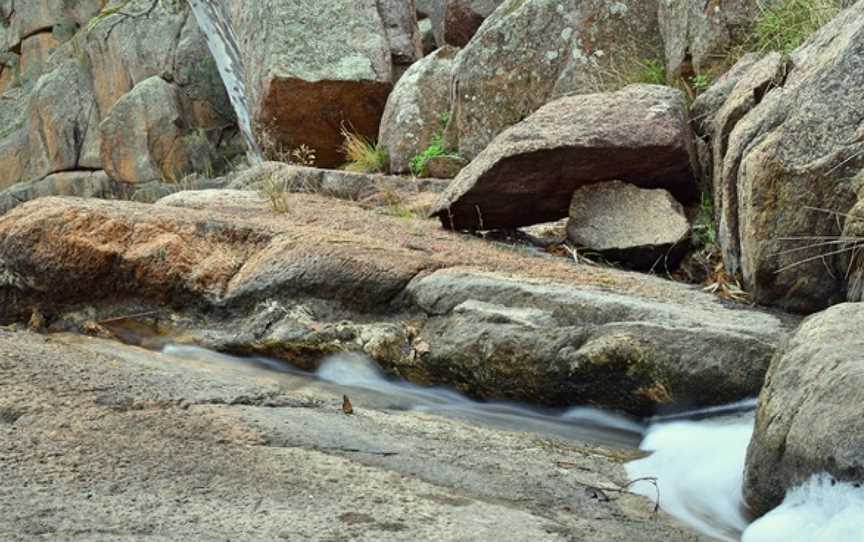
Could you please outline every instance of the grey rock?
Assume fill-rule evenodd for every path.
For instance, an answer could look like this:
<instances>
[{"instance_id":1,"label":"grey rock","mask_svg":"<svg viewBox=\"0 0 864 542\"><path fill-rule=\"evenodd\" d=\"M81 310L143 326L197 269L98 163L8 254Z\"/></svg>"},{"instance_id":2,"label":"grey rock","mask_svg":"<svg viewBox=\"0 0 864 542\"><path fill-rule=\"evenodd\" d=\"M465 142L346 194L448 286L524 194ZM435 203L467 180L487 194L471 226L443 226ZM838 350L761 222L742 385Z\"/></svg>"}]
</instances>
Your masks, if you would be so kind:
<instances>
[{"instance_id":1,"label":"grey rock","mask_svg":"<svg viewBox=\"0 0 864 542\"><path fill-rule=\"evenodd\" d=\"M532 0L507 0L487 19L470 43L458 55L454 72L453 103L446 140L448 147L457 148L462 156L472 160L501 132L524 119L545 104L565 94L598 92L618 88L632 82L639 67L636 59L659 58L661 47L657 19L657 0Z\"/></svg>"},{"instance_id":2,"label":"grey rock","mask_svg":"<svg viewBox=\"0 0 864 542\"><path fill-rule=\"evenodd\" d=\"M859 197L857 202L851 209L846 218L842 235L844 242L835 247L840 253L840 267L847 270L845 277L846 287L846 300L854 302L864 301L864 260L862 260L862 240L864 240L864 198ZM852 181L859 190L864 184L864 170Z\"/></svg>"},{"instance_id":3,"label":"grey rock","mask_svg":"<svg viewBox=\"0 0 864 542\"><path fill-rule=\"evenodd\" d=\"M50 72L38 79L28 99L28 145L27 149L29 166L24 181L37 180L55 172L78 169L88 134L92 131L98 132L98 127L91 124L92 116L97 107L89 74L76 59L66 59Z\"/></svg>"},{"instance_id":4,"label":"grey rock","mask_svg":"<svg viewBox=\"0 0 864 542\"><path fill-rule=\"evenodd\" d=\"M585 186L574 192L570 207L570 218L567 226L568 238L578 245L597 252L610 259L622 262L629 267L640 269L674 270L689 246L690 225L682 206L664 189L643 189L617 180Z\"/></svg>"},{"instance_id":5,"label":"grey rock","mask_svg":"<svg viewBox=\"0 0 864 542\"><path fill-rule=\"evenodd\" d=\"M548 104L522 122L504 132L460 173L433 209L445 227L480 229L521 226L551 221L567 216L572 193L581 186L595 182L617 179L646 188L665 188L684 201L692 200L696 194L695 171L697 161L683 96L679 91L663 86L633 85L616 92L564 97Z\"/></svg>"},{"instance_id":6,"label":"grey rock","mask_svg":"<svg viewBox=\"0 0 864 542\"><path fill-rule=\"evenodd\" d=\"M514 280L496 275L444 270L412 281L407 288L412 300L432 318L419 334L430 349L416 361L393 369L415 381L454 385L468 394L506 399L525 398L553 405L587 402L644 414L664 408L682 408L689 404L717 404L757 394L775 348L786 334L786 323L766 313L728 308L707 296L694 294L688 305L653 301L603 291Z\"/></svg>"},{"instance_id":7,"label":"grey rock","mask_svg":"<svg viewBox=\"0 0 864 542\"><path fill-rule=\"evenodd\" d=\"M443 47L411 66L399 81L388 98L379 129L378 141L388 153L390 160L390 171L394 173L409 173L411 160L429 147L434 137L440 136L445 127L441 119L448 114L450 107L450 80L453 68L454 58L459 50L449 47Z\"/></svg>"},{"instance_id":8,"label":"grey rock","mask_svg":"<svg viewBox=\"0 0 864 542\"><path fill-rule=\"evenodd\" d=\"M423 54L422 36L418 26L417 11L413 0L378 0L378 9L387 34L394 66L409 66L421 58Z\"/></svg>"},{"instance_id":9,"label":"grey rock","mask_svg":"<svg viewBox=\"0 0 864 542\"><path fill-rule=\"evenodd\" d=\"M801 484L813 475L825 472L837 479L864 484L864 420L860 408L864 401L864 361L861 356L864 340L860 331L864 321L864 304L846 303L831 308L806 320L773 361L760 396L754 435L748 450L745 475L744 495L749 507L758 515L766 513L782 501L787 490Z\"/></svg>"},{"instance_id":10,"label":"grey rock","mask_svg":"<svg viewBox=\"0 0 864 542\"><path fill-rule=\"evenodd\" d=\"M419 18L428 20L432 31L433 38L440 48L446 44L444 37L444 17L446 0L415 0Z\"/></svg>"},{"instance_id":11,"label":"grey rock","mask_svg":"<svg viewBox=\"0 0 864 542\"><path fill-rule=\"evenodd\" d=\"M424 56L432 53L438 46L433 32L431 20L427 18L418 21L418 26L422 41L423 53Z\"/></svg>"},{"instance_id":12,"label":"grey rock","mask_svg":"<svg viewBox=\"0 0 864 542\"><path fill-rule=\"evenodd\" d=\"M715 115L720 110L735 87L742 77L761 57L756 53L747 53L737 60L735 64L712 83L710 87L694 99L690 107L690 112L694 130L700 137L710 139L713 135L713 124Z\"/></svg>"},{"instance_id":13,"label":"grey rock","mask_svg":"<svg viewBox=\"0 0 864 542\"><path fill-rule=\"evenodd\" d=\"M727 159L730 143L730 134L747 114L758 105L766 94L783 85L788 69L787 61L778 53L774 52L767 55L751 66L743 73L712 120L711 132L712 162L719 165L713 180L713 196L720 213L718 224L718 239L722 249L727 270L734 274L741 271L737 266L740 259L738 251L740 245L737 212L738 195L736 182L740 163Z\"/></svg>"},{"instance_id":14,"label":"grey rock","mask_svg":"<svg viewBox=\"0 0 864 542\"><path fill-rule=\"evenodd\" d=\"M180 207L194 209L206 209L210 208L229 209L233 207L247 207L266 203L266 199L256 191L224 189L208 189L206 190L186 190L169 195L156 201L154 205L163 206Z\"/></svg>"},{"instance_id":15,"label":"grey rock","mask_svg":"<svg viewBox=\"0 0 864 542\"><path fill-rule=\"evenodd\" d=\"M0 19L5 19L9 22L5 42L5 48L11 49L16 47L27 37L42 32L50 32L53 27L64 24L80 27L86 25L106 4L106 0L80 0L71 2L67 0L51 0L29 1L21 1L9 2L5 14L0 11Z\"/></svg>"}]
</instances>

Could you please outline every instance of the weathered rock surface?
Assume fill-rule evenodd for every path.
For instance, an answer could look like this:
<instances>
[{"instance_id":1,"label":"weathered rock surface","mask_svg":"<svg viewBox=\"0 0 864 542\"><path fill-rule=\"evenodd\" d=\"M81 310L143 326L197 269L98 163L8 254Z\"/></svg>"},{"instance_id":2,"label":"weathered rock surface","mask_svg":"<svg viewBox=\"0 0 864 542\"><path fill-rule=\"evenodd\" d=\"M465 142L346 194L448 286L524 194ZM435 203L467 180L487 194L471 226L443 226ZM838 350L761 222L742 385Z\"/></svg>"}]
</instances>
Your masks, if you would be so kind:
<instances>
[{"instance_id":1,"label":"weathered rock surface","mask_svg":"<svg viewBox=\"0 0 864 542\"><path fill-rule=\"evenodd\" d=\"M51 0L37 1L17 0L8 2L4 8L0 8L0 19L8 20L8 27L5 34L5 43L0 42L0 46L10 49L16 48L24 40L28 37L40 33L50 33L55 26L64 25L75 27L85 26L108 2L108 0L79 0L71 2L67 0Z\"/></svg>"},{"instance_id":2,"label":"weathered rock surface","mask_svg":"<svg viewBox=\"0 0 864 542\"><path fill-rule=\"evenodd\" d=\"M715 313L706 306L648 302L629 296L495 276L444 270L412 282L408 289L417 304L432 317L419 336L429 349L418 361L399 368L398 372L420 382L448 382L473 395L511 398L527 396L552 404L576 400L639 412L656 409L670 404L693 404L711 397L710 402L756 393L761 383L757 376L767 367L778 322L752 313ZM714 350L717 343L731 347L727 352Z\"/></svg>"},{"instance_id":3,"label":"weathered rock surface","mask_svg":"<svg viewBox=\"0 0 864 542\"><path fill-rule=\"evenodd\" d=\"M864 484L864 417L861 412L864 401L864 362L862 355L864 344L861 329L864 324L864 305L857 303L847 303L835 306L806 320L773 361L760 397L754 436L748 451L744 490L746 501L756 514L763 514L781 503L787 490L801 484L815 474L826 472L837 479Z\"/></svg>"},{"instance_id":4,"label":"weathered rock surface","mask_svg":"<svg viewBox=\"0 0 864 542\"><path fill-rule=\"evenodd\" d=\"M722 212L726 230L722 240L727 269L732 272L740 270L745 286L757 302L776 305L792 311L812 312L843 299L845 270L838 267L838 258L812 239L837 236L842 230L842 217L856 201L854 182L850 182L864 166L864 146L859 137L864 109L864 57L864 2L859 2L827 25L792 54L790 68L782 87L772 89L731 129L722 163ZM758 97L758 91L743 101L749 102ZM715 159L715 173L721 169L720 162ZM765 66L764 61L751 70Z\"/></svg>"},{"instance_id":5,"label":"weathered rock surface","mask_svg":"<svg viewBox=\"0 0 864 542\"><path fill-rule=\"evenodd\" d=\"M714 81L709 88L695 98L689 108L694 129L699 136L709 140L713 135L714 118L740 80L755 63L760 60L760 55L756 53L746 53L733 66Z\"/></svg>"},{"instance_id":6,"label":"weathered rock surface","mask_svg":"<svg viewBox=\"0 0 864 542\"><path fill-rule=\"evenodd\" d=\"M440 136L445 127L441 119L449 113L450 105L450 80L453 68L453 62L458 50L448 47L443 47L411 66L399 81L388 98L381 122L378 138L378 142L388 153L390 160L390 171L394 173L405 173L410 171L410 163L413 158L427 149L436 135Z\"/></svg>"},{"instance_id":7,"label":"weathered rock surface","mask_svg":"<svg viewBox=\"0 0 864 542\"><path fill-rule=\"evenodd\" d=\"M433 210L446 228L467 229L488 229L519 226L552 221L567 216L572 193L579 187L599 181L620 180L645 188L665 188L685 202L696 194L695 169L697 162L683 94L666 86L633 85L616 92L563 97L545 106L522 122L504 132L459 174Z\"/></svg>"},{"instance_id":8,"label":"weathered rock surface","mask_svg":"<svg viewBox=\"0 0 864 542\"><path fill-rule=\"evenodd\" d=\"M115 185L104 171L70 171L53 174L35 183L20 183L0 192L0 216L23 203L37 198L51 196L72 196L88 198L109 198L115 193Z\"/></svg>"},{"instance_id":9,"label":"weathered rock surface","mask_svg":"<svg viewBox=\"0 0 864 542\"><path fill-rule=\"evenodd\" d=\"M100 126L102 162L107 173L114 179L129 183L144 182L156 180L178 180L194 169L193 162L202 152L207 157L207 143L205 139L196 146L192 141L183 138L183 120L176 87L158 77L152 77L140 83L116 102Z\"/></svg>"},{"instance_id":10,"label":"weathered rock surface","mask_svg":"<svg viewBox=\"0 0 864 542\"><path fill-rule=\"evenodd\" d=\"M396 71L402 72L423 56L422 36L418 26L417 11L414 0L378 0L378 10L384 24L390 46L393 66Z\"/></svg>"},{"instance_id":11,"label":"weathered rock surface","mask_svg":"<svg viewBox=\"0 0 864 542\"><path fill-rule=\"evenodd\" d=\"M421 36L424 56L432 53L438 46L434 35L431 21L427 18L418 21L418 26Z\"/></svg>"},{"instance_id":12,"label":"weathered rock surface","mask_svg":"<svg viewBox=\"0 0 864 542\"><path fill-rule=\"evenodd\" d=\"M441 32L443 39L443 43L459 47L467 45L486 18L490 16L505 0L444 0L443 28Z\"/></svg>"},{"instance_id":13,"label":"weathered rock surface","mask_svg":"<svg viewBox=\"0 0 864 542\"><path fill-rule=\"evenodd\" d=\"M674 270L689 246L690 226L682 206L664 189L643 189L617 180L587 186L575 191L570 207L570 218L567 226L568 238L578 245L600 253L605 257L638 269Z\"/></svg>"},{"instance_id":14,"label":"weathered rock surface","mask_svg":"<svg viewBox=\"0 0 864 542\"><path fill-rule=\"evenodd\" d=\"M710 2L687 0L664 0L659 3L660 29L664 40L667 75L671 78L688 77L698 74L712 74L723 70L731 49L746 42L750 38L761 8L769 7L773 0L761 4L756 0L722 0Z\"/></svg>"},{"instance_id":15,"label":"weathered rock surface","mask_svg":"<svg viewBox=\"0 0 864 542\"><path fill-rule=\"evenodd\" d=\"M62 328L66 315L86 310L117 315L117 311L175 310L189 321L183 325L200 342L232 352L272 354L301 367L314 368L326 354L336 351L365 351L390 372L419 382L448 384L477 396L523 400L555 405L593 403L639 412L726 402L756 393L775 347L785 334L787 323L770 314L722 305L716 298L693 289L648 276L552 261L442 231L431 221L378 215L352 204L305 194L286 194L291 220L270 213L264 205L235 197L227 208L153 206L125 202L46 198L23 205L0 219L0 321L28 319L35 307Z\"/></svg>"},{"instance_id":16,"label":"weathered rock surface","mask_svg":"<svg viewBox=\"0 0 864 542\"><path fill-rule=\"evenodd\" d=\"M850 216L846 217L842 235L845 242L835 248L841 251L840 255L841 268L846 269L846 300L853 302L864 301L864 252L862 252L862 239L864 239L864 198L859 197L858 201L849 212ZM858 186L864 186L864 170L852 181Z\"/></svg>"},{"instance_id":17,"label":"weathered rock surface","mask_svg":"<svg viewBox=\"0 0 864 542\"><path fill-rule=\"evenodd\" d=\"M429 21L433 38L437 46L441 47L445 45L443 30L444 26L445 0L415 0L418 13L418 18Z\"/></svg>"},{"instance_id":18,"label":"weathered rock surface","mask_svg":"<svg viewBox=\"0 0 864 542\"><path fill-rule=\"evenodd\" d=\"M657 20L658 0L564 0L507 0L488 18L469 45L458 54L454 74L454 101L450 116L451 124L447 134L447 146L458 149L465 158L473 159L501 132L522 120L548 102L564 94L597 92L618 88L632 81L639 68L637 59L659 58L661 47Z\"/></svg>"},{"instance_id":19,"label":"weathered rock surface","mask_svg":"<svg viewBox=\"0 0 864 542\"><path fill-rule=\"evenodd\" d=\"M84 542L145 537L154 540L326 540L345 536L357 541L444 540L534 540L546 542L591 538L600 542L623 540L698 542L702 538L685 530L643 498L625 492L606 499L591 498L592 488L621 489L626 480L621 464L630 451L597 447L583 441L477 425L438 415L389 409L393 401L355 388L348 390L302 377L266 372L211 356L198 359L161 354L94 339L46 337L0 330L0 473L4 489L0 496L0 539L75 539ZM356 409L353 417L340 410L342 392L349 393Z\"/></svg>"},{"instance_id":20,"label":"weathered rock surface","mask_svg":"<svg viewBox=\"0 0 864 542\"><path fill-rule=\"evenodd\" d=\"M738 204L737 177L740 163L727 159L727 153L730 149L730 135L737 125L753 108L757 106L768 92L782 86L788 69L788 62L777 52L767 55L744 71L713 118L711 129L712 163L719 165L714 174L713 189L713 196L720 213L718 224L718 240L721 246L727 270L737 274L740 270L737 266L741 259L738 217ZM739 148L732 152L740 152Z\"/></svg>"},{"instance_id":21,"label":"weathered rock surface","mask_svg":"<svg viewBox=\"0 0 864 542\"><path fill-rule=\"evenodd\" d=\"M393 81L390 44L375 0L327 0L307 3L264 0L251 4L245 1L231 0L231 14L246 68L246 81L250 94L253 121L263 140L291 150L304 144L317 151L317 166L336 167L346 161L340 150L343 139L341 132L344 126L371 140L376 138L380 121Z\"/></svg>"}]
</instances>

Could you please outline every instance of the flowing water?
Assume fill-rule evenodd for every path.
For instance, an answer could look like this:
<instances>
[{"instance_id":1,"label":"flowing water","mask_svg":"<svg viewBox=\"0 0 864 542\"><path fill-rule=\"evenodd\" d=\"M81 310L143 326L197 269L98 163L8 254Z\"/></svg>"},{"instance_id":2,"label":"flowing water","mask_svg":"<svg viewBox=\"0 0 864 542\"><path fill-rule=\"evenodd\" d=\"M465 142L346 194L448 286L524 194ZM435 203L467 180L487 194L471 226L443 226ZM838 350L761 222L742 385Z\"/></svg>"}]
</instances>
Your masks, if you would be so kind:
<instances>
[{"instance_id":1,"label":"flowing water","mask_svg":"<svg viewBox=\"0 0 864 542\"><path fill-rule=\"evenodd\" d=\"M237 117L239 127L247 148L247 155L251 165L260 164L263 160L263 155L253 132L250 109L248 102L245 80L245 71L236 36L220 2L213 0L189 0L189 4L199 26L206 38L210 52L216 63L219 72Z\"/></svg>"},{"instance_id":2,"label":"flowing water","mask_svg":"<svg viewBox=\"0 0 864 542\"><path fill-rule=\"evenodd\" d=\"M804 485L791 491L781 506L754 522L742 500L743 470L747 447L753 432L755 400L652 419L646 422L592 408L581 407L560 411L541 410L510 403L475 401L446 388L423 387L387 377L366 356L343 354L329 357L314 374L297 370L277 361L261 357L241 358L217 353L196 347L169 345L162 350L165 354L197 363L257 371L263 370L281 373L286 383L304 387L318 387L347 393L370 407L431 412L505 429L533 432L607 446L638 447L651 454L626 466L630 479L655 478L657 486L647 481L634 482L630 490L654 499L659 495L661 508L705 535L718 540L737 542L864 542L864 490L817 475Z\"/></svg>"}]
</instances>

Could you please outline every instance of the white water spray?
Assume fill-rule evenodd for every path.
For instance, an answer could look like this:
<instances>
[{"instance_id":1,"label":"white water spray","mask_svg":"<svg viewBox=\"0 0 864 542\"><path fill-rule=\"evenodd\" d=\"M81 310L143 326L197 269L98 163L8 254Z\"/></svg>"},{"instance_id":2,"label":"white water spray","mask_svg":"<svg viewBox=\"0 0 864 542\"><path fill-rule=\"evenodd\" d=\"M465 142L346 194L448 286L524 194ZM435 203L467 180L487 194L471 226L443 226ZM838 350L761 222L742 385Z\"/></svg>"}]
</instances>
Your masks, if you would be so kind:
<instances>
[{"instance_id":1,"label":"white water spray","mask_svg":"<svg viewBox=\"0 0 864 542\"><path fill-rule=\"evenodd\" d=\"M742 415L698 421L661 422L649 428L640 449L653 452L650 456L627 464L627 471L631 480L646 477L657 478L661 508L704 534L723 541L762 542L864 542L864 490L845 483L834 483L825 475L816 475L800 487L790 490L780 506L752 523L742 496L744 463L754 424L753 412ZM658 495L653 485L646 482L638 482L633 485L633 491L653 499Z\"/></svg>"}]
</instances>

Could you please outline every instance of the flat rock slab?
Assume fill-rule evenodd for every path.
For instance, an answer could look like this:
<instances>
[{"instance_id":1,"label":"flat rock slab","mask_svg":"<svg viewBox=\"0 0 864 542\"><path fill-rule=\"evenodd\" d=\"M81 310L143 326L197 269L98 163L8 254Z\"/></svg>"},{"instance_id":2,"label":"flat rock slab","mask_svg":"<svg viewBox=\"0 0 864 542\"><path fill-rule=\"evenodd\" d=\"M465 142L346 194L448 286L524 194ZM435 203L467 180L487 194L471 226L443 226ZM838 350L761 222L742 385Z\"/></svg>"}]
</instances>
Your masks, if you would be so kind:
<instances>
[{"instance_id":1,"label":"flat rock slab","mask_svg":"<svg viewBox=\"0 0 864 542\"><path fill-rule=\"evenodd\" d=\"M661 86L633 85L617 92L564 97L548 104L522 122L503 132L458 175L432 211L445 227L459 229L484 229L509 228L553 221L567 216L572 194L579 187L599 181L620 180L645 188L666 188L682 201L691 200L696 194L695 169L696 159L683 95L677 90Z\"/></svg>"},{"instance_id":2,"label":"flat rock slab","mask_svg":"<svg viewBox=\"0 0 864 542\"><path fill-rule=\"evenodd\" d=\"M696 542L704 539L687 531L640 496L610 492L608 501L591 498L585 487L621 487L626 480L621 464L628 451L594 448L573 440L490 428L424 413L387 410L366 393L348 390L356 408L354 416L344 416L340 407L343 390L314 381L232 365L177 358L95 339L48 337L0 330L0 478L4 481L0 497L0 538L5 540L72 539L87 542L108 540L263 540L320 541L342 539L382 542L406 540L530 540L553 542L570 540Z\"/></svg>"},{"instance_id":3,"label":"flat rock slab","mask_svg":"<svg viewBox=\"0 0 864 542\"><path fill-rule=\"evenodd\" d=\"M570 207L570 216L567 229L569 239L579 245L636 269L674 269L687 250L690 227L682 206L667 191L660 189L644 189L618 181L590 185L575 191Z\"/></svg>"}]
</instances>

